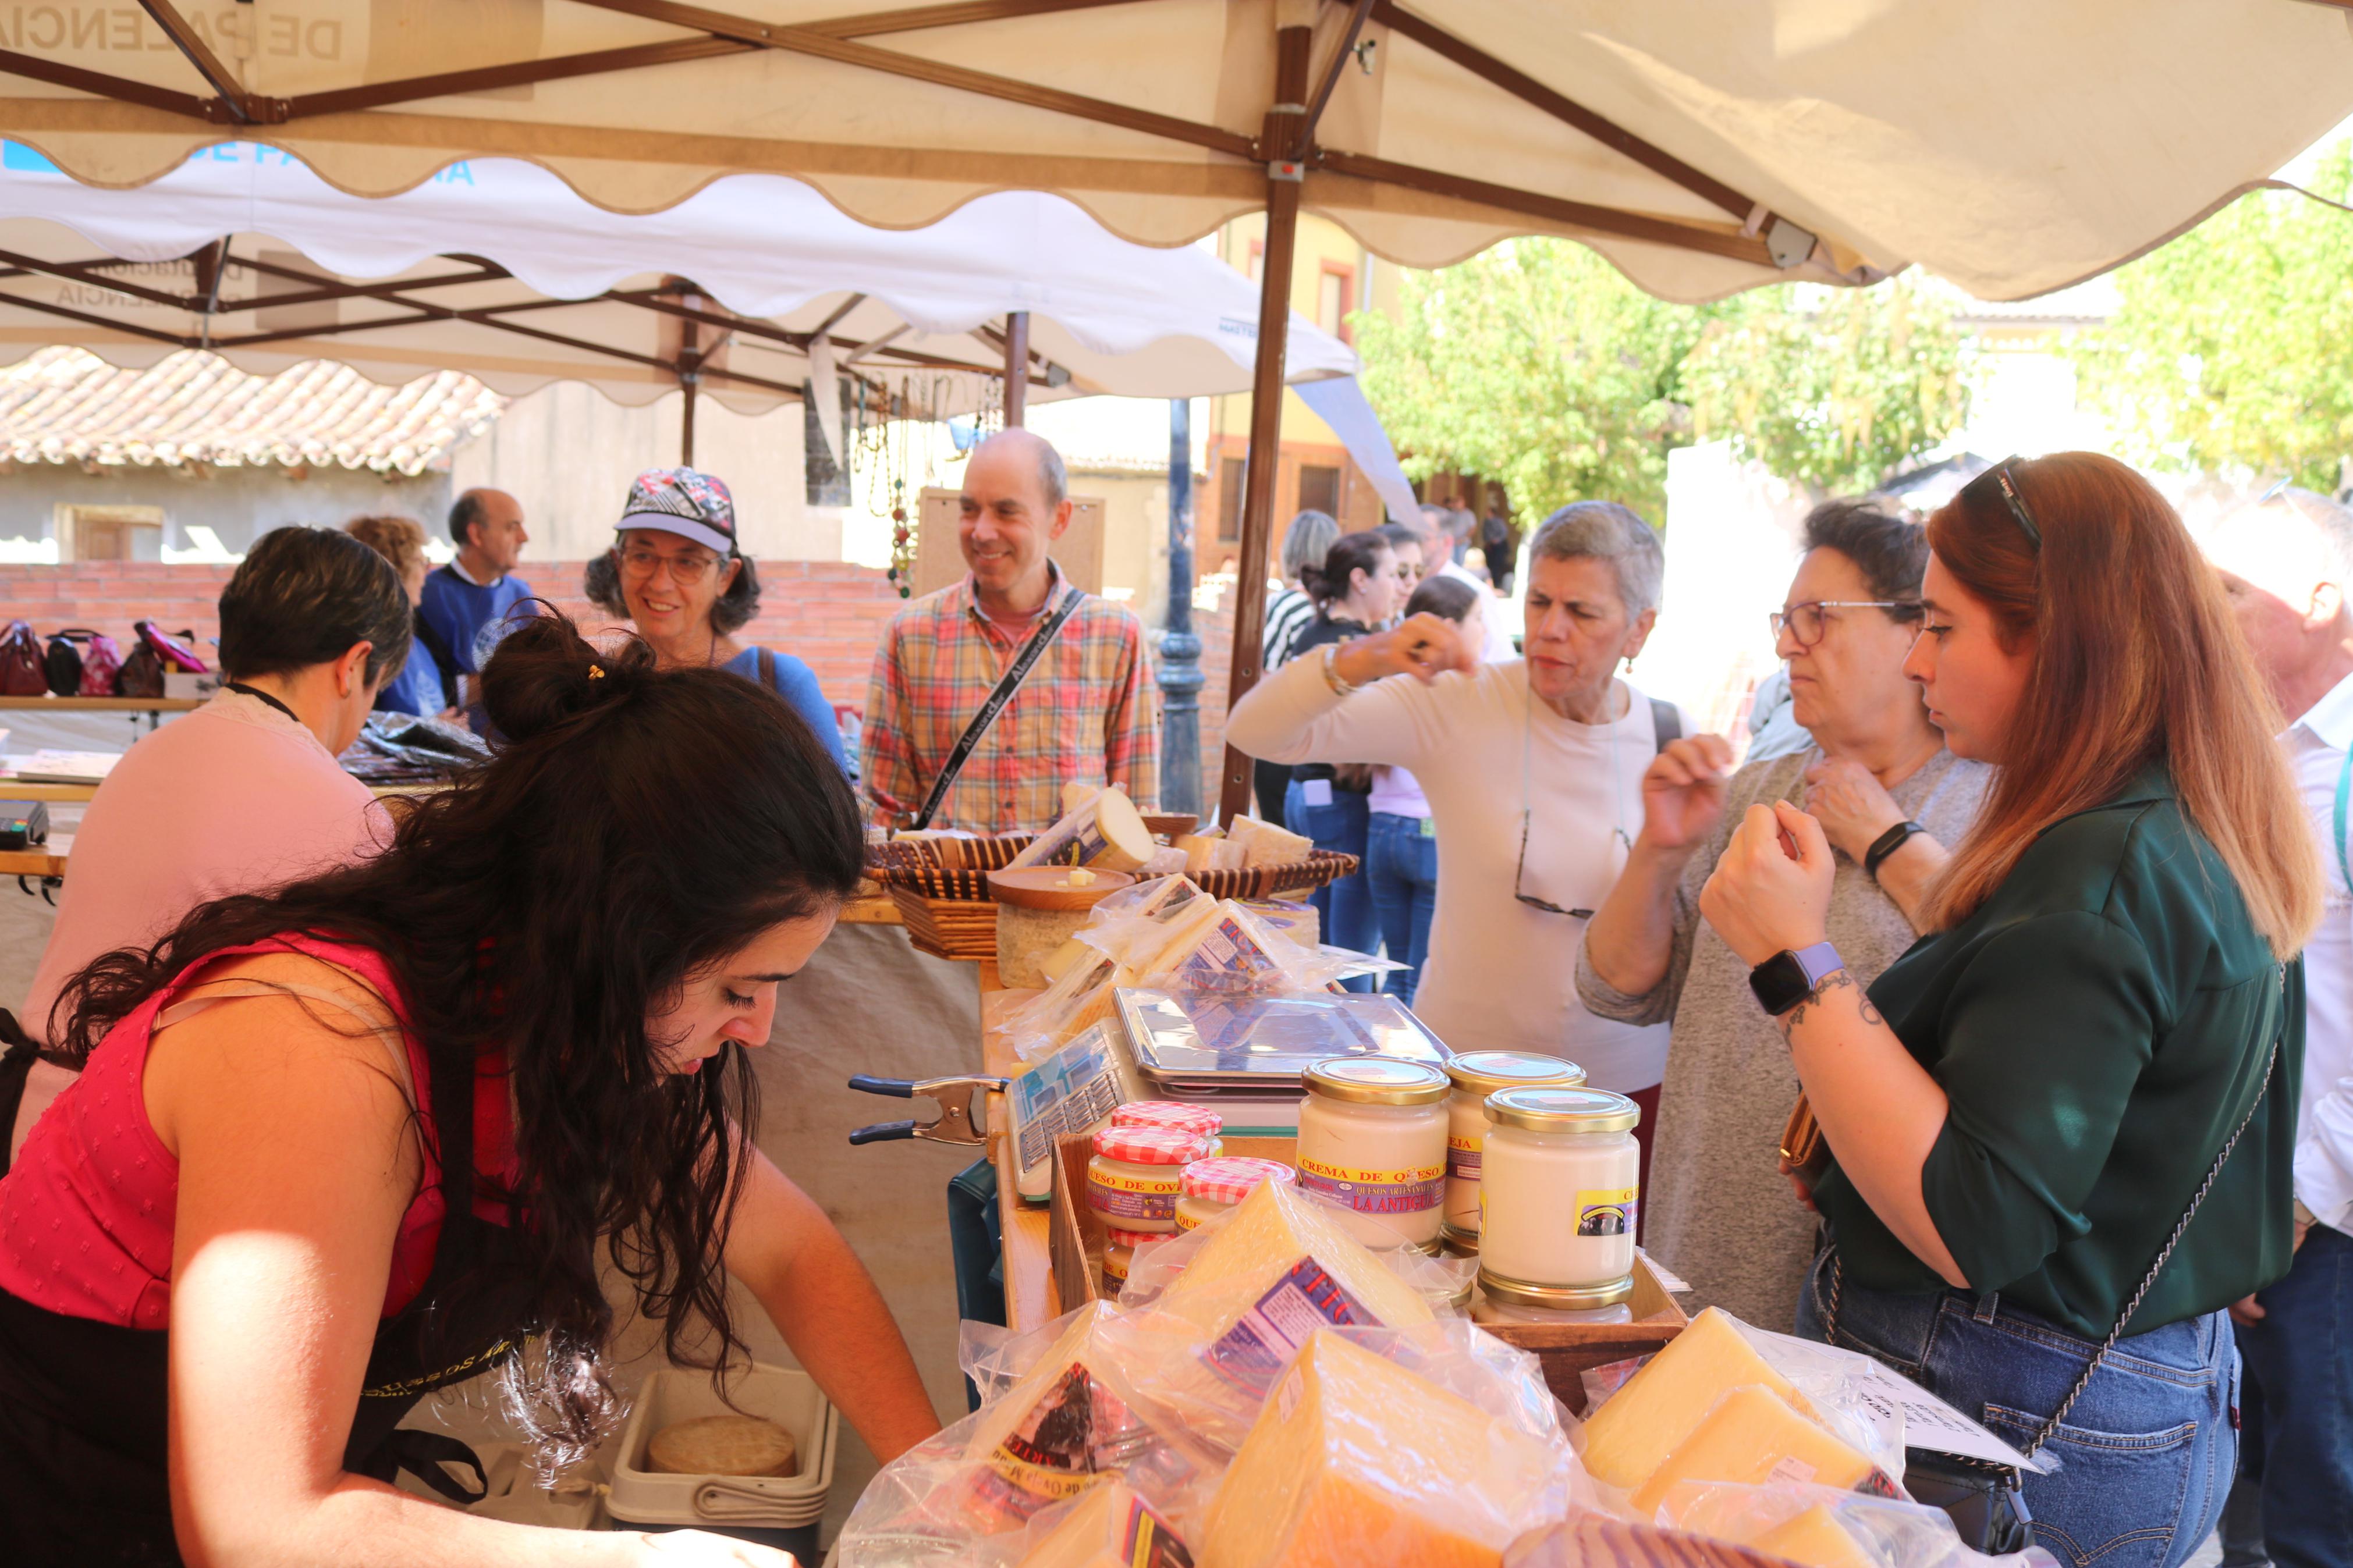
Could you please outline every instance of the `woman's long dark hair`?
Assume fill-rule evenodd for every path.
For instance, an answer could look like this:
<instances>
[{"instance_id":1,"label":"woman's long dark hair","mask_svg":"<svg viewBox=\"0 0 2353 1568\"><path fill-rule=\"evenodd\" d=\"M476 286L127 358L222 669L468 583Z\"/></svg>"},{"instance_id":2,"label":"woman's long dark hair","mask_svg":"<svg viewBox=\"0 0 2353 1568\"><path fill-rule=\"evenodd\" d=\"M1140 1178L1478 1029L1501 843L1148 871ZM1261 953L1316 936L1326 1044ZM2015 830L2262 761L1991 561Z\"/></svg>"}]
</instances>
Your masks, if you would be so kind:
<instances>
[{"instance_id":1,"label":"woman's long dark hair","mask_svg":"<svg viewBox=\"0 0 2353 1568\"><path fill-rule=\"evenodd\" d=\"M691 1075L666 1074L647 1022L691 977L776 924L819 913L853 892L861 872L862 828L849 784L805 721L759 687L716 668L657 669L650 647L633 638L608 652L590 647L567 619L551 614L509 634L482 673L483 700L506 744L449 790L397 805L390 846L370 859L268 892L201 905L152 949L107 953L76 977L58 1004L56 1038L77 1063L143 1000L206 955L293 931L355 942L383 954L433 1074L473 1076L480 1054L505 1058L517 1110L514 1243L519 1249L529 1327L544 1334L544 1354L507 1363L509 1402L528 1433L558 1462L581 1453L611 1428L618 1412L606 1359L615 1316L597 1281L600 1244L664 1331L671 1359L708 1367L737 1350L722 1259L730 1218L726 1194L745 1170L757 1093L744 1052L732 1045ZM731 1150L730 1118L746 1130Z\"/></svg>"}]
</instances>

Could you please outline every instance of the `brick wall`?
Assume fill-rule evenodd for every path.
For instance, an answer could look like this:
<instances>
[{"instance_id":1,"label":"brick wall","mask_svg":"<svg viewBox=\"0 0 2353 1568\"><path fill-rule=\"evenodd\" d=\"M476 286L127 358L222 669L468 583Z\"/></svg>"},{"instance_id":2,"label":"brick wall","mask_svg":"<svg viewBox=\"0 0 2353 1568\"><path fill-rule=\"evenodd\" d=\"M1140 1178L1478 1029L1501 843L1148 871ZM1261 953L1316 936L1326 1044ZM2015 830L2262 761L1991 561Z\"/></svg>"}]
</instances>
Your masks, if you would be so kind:
<instances>
[{"instance_id":1,"label":"brick wall","mask_svg":"<svg viewBox=\"0 0 2353 1568\"><path fill-rule=\"evenodd\" d=\"M91 626L129 646L133 620L152 617L172 632L192 627L209 662L217 628L216 601L233 566L103 562L65 566L0 564L0 621L27 619L42 636L63 626ZM840 562L762 563L762 614L740 637L795 655L810 664L831 701L862 708L871 660L884 622L902 602L880 571ZM1199 696L1203 803L1213 809L1217 800L1230 656L1232 612L1222 608L1194 611L1194 628L1204 645L1200 663L1206 684ZM603 624L607 618L579 596L583 563L530 563L523 567L526 578L567 613L590 624Z\"/></svg>"}]
</instances>

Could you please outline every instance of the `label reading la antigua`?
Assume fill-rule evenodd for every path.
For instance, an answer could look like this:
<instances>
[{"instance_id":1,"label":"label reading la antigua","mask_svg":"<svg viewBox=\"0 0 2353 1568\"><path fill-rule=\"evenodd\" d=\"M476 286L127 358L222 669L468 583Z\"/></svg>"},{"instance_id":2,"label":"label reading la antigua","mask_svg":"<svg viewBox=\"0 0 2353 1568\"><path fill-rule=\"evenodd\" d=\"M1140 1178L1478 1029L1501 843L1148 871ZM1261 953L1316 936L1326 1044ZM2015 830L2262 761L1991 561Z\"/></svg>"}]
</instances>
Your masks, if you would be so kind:
<instances>
[{"instance_id":1,"label":"label reading la antigua","mask_svg":"<svg viewBox=\"0 0 2353 1568\"><path fill-rule=\"evenodd\" d=\"M1438 1208L1442 1202L1446 1168L1444 1164L1385 1170L1347 1167L1300 1157L1296 1162L1301 1187L1332 1199L1356 1213L1367 1215L1410 1215Z\"/></svg>"}]
</instances>

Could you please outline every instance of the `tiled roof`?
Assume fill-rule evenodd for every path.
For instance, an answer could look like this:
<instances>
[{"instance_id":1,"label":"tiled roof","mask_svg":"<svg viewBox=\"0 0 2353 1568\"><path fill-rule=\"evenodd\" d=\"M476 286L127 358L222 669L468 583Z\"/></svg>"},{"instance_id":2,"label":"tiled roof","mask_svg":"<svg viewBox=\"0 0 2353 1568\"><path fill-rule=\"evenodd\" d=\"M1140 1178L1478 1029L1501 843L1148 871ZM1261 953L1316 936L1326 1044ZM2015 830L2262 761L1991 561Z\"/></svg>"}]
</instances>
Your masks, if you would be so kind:
<instances>
[{"instance_id":1,"label":"tiled roof","mask_svg":"<svg viewBox=\"0 0 2353 1568\"><path fill-rule=\"evenodd\" d=\"M177 351L148 369L118 369L82 349L51 346L0 371L0 461L85 465L342 467L409 475L448 467L453 447L493 421L509 401L466 374L443 371L397 387L381 385L347 367L323 361L303 363L268 378L245 374L212 353Z\"/></svg>"}]
</instances>

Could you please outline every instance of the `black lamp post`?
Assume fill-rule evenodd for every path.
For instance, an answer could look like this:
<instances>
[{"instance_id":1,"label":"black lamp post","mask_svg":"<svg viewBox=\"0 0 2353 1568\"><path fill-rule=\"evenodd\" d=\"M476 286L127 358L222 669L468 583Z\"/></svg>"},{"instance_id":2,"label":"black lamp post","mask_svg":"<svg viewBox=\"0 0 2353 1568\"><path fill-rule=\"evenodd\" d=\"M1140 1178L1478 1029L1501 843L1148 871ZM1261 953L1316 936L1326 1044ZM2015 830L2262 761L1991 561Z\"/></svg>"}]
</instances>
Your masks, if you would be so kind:
<instances>
[{"instance_id":1,"label":"black lamp post","mask_svg":"<svg viewBox=\"0 0 2353 1568\"><path fill-rule=\"evenodd\" d=\"M1192 628L1193 566L1189 400L1171 399L1168 481L1168 599L1156 678L1163 695L1163 728L1160 785L1160 808L1174 815L1200 811L1200 761L1198 695L1205 682L1198 663L1202 645Z\"/></svg>"}]
</instances>

